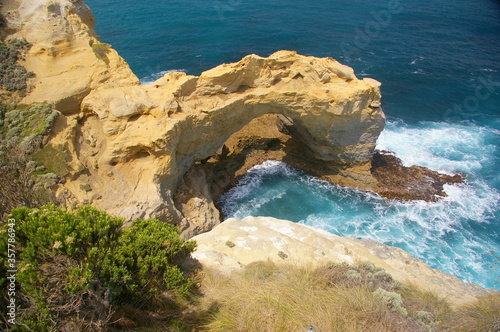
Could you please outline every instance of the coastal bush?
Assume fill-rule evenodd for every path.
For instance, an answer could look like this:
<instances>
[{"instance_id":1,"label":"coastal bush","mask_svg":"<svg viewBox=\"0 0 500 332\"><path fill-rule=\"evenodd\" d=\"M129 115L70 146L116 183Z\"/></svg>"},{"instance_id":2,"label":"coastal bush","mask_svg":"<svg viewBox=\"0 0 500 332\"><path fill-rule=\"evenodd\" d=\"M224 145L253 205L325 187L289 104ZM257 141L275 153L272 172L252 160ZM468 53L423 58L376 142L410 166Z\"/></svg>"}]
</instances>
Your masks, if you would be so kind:
<instances>
[{"instance_id":1,"label":"coastal bush","mask_svg":"<svg viewBox=\"0 0 500 332\"><path fill-rule=\"evenodd\" d=\"M34 183L32 179L32 174L35 169L34 165L30 161L29 150L36 147L29 147L25 149L16 144L12 145L4 144L0 144L0 218L14 207L25 206L38 206L43 202L47 202L51 200L50 195L34 187ZM31 144L37 145L36 141Z\"/></svg>"},{"instance_id":2,"label":"coastal bush","mask_svg":"<svg viewBox=\"0 0 500 332\"><path fill-rule=\"evenodd\" d=\"M51 105L44 104L24 105L13 105L0 105L0 217L15 207L24 206L33 207L42 205L50 201L54 201L51 192L45 189L56 183L54 179L38 179L36 182L33 176L44 171L36 172L37 164L32 161L33 154L41 147L43 139L50 131L59 114ZM59 159L51 159L50 162L59 161ZM67 167L63 162L60 167ZM34 185L38 181L40 185Z\"/></svg>"},{"instance_id":3,"label":"coastal bush","mask_svg":"<svg viewBox=\"0 0 500 332\"><path fill-rule=\"evenodd\" d=\"M344 287L354 287L363 284L369 291L373 292L379 288L380 288L390 291L394 290L399 291L405 286L393 280L392 276L382 269L369 262L365 262L357 265L339 264L333 264L320 268L315 271L328 285L341 285Z\"/></svg>"},{"instance_id":4,"label":"coastal bush","mask_svg":"<svg viewBox=\"0 0 500 332\"><path fill-rule=\"evenodd\" d=\"M373 292L374 297L378 299L391 310L398 312L405 317L408 315L407 310L403 306L403 302L400 294L394 292L390 292L382 288L379 288Z\"/></svg>"},{"instance_id":5,"label":"coastal bush","mask_svg":"<svg viewBox=\"0 0 500 332\"><path fill-rule=\"evenodd\" d=\"M23 91L27 89L27 83L28 79L34 77L34 73L27 71L23 66L18 63L18 61L23 59L24 55L32 46L23 39L12 39L5 43L0 43L0 88L9 91Z\"/></svg>"},{"instance_id":6,"label":"coastal bush","mask_svg":"<svg viewBox=\"0 0 500 332\"><path fill-rule=\"evenodd\" d=\"M0 119L4 121L1 127L0 125L0 137L7 139L20 141L27 137L42 136L47 134L51 129L53 124L60 114L53 109L51 105L47 104L35 104L33 105L18 105L10 110L5 104L0 110ZM9 134L9 130L15 129L13 128L17 128L16 134Z\"/></svg>"},{"instance_id":7,"label":"coastal bush","mask_svg":"<svg viewBox=\"0 0 500 332\"><path fill-rule=\"evenodd\" d=\"M26 327L36 331L73 330L76 325L78 330L103 330L109 327L115 309L127 304L148 310L165 302L175 302L176 297L186 296L193 282L180 271L178 264L195 248L195 242L182 240L175 226L152 219L134 221L129 228L122 229L123 219L111 216L92 207L84 206L73 212L68 212L52 205L47 205L38 209L22 208L14 209L8 217L15 220L16 248L18 262L16 275L19 325L12 327L16 331L25 331ZM1 274L0 287L5 292L6 276L8 224L3 224L0 234L0 264ZM2 294L1 306L5 305L6 294Z\"/></svg>"}]
</instances>

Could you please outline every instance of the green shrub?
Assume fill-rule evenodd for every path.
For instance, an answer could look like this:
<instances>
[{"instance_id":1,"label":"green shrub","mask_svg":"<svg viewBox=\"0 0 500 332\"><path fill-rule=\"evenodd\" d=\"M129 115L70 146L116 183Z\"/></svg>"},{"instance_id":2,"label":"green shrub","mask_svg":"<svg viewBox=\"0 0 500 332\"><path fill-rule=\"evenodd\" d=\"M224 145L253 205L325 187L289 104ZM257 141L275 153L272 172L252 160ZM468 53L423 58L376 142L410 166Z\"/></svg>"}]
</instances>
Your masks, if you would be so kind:
<instances>
[{"instance_id":1,"label":"green shrub","mask_svg":"<svg viewBox=\"0 0 500 332\"><path fill-rule=\"evenodd\" d=\"M0 136L9 139L15 139L19 141L26 137L33 137L48 134L59 114L58 112L53 109L51 105L47 104L34 104L25 108L20 105L9 111L5 105L0 106L0 120L3 120L3 125L0 129Z\"/></svg>"},{"instance_id":2,"label":"green shrub","mask_svg":"<svg viewBox=\"0 0 500 332\"><path fill-rule=\"evenodd\" d=\"M12 210L10 218L16 219L16 248L18 263L16 281L19 285L17 297L21 302L18 311L18 321L37 331L48 331L68 321L76 321L81 326L91 329L102 329L108 326L114 306L130 303L137 307L147 307L155 300L157 304L166 293L171 301L172 296L186 296L193 282L181 272L177 264L195 248L195 242L182 240L175 226L152 219L134 221L131 227L122 230L123 219L111 216L92 207L84 206L73 212L68 212L52 205L47 205L39 209L20 208ZM0 236L0 265L1 274L0 287L5 291L7 254L7 225L2 225ZM4 295L0 305L6 305ZM44 317L41 321L34 317Z\"/></svg>"},{"instance_id":3,"label":"green shrub","mask_svg":"<svg viewBox=\"0 0 500 332\"><path fill-rule=\"evenodd\" d=\"M402 298L400 294L394 292L390 292L382 288L379 288L373 292L374 297L378 299L391 310L398 312L405 317L408 315L407 310L403 307L403 303Z\"/></svg>"},{"instance_id":4,"label":"green shrub","mask_svg":"<svg viewBox=\"0 0 500 332\"><path fill-rule=\"evenodd\" d=\"M322 276L327 284L332 285L341 285L345 287L355 287L362 285L368 288L372 292L378 288L382 288L391 291L395 290L399 291L405 287L400 283L395 281L384 269L380 268L369 262L364 262L364 263L353 265L351 266L345 263L341 264L331 264L327 266L319 269L315 272Z\"/></svg>"},{"instance_id":5,"label":"green shrub","mask_svg":"<svg viewBox=\"0 0 500 332\"><path fill-rule=\"evenodd\" d=\"M9 91L23 91L27 89L27 83L28 79L34 77L34 73L28 71L17 62L22 59L25 53L32 46L23 39L12 39L6 44L0 43L0 88Z\"/></svg>"},{"instance_id":6,"label":"green shrub","mask_svg":"<svg viewBox=\"0 0 500 332\"><path fill-rule=\"evenodd\" d=\"M48 135L59 114L49 104L19 105L13 104L9 106L0 104L0 217L15 207L24 206L32 207L41 205L54 200L52 193L42 188L48 188L57 182L53 179L39 179L35 180L37 165L32 161L33 155L42 145L43 137ZM54 154L42 160L52 165L59 171L61 176L67 173L67 165L63 159ZM40 186L34 186L34 182L39 182ZM45 172L51 172L50 168Z\"/></svg>"},{"instance_id":7,"label":"green shrub","mask_svg":"<svg viewBox=\"0 0 500 332\"><path fill-rule=\"evenodd\" d=\"M117 300L124 302L130 299L144 299L144 295L148 299L168 290L174 290L179 296L185 296L192 285L192 281L186 278L180 270L177 264L181 262L195 247L195 241L186 241L179 237L178 227L153 219L149 220L135 220L131 227L124 229L121 233L119 241L120 245L107 255L101 266L100 277L111 287L112 293Z\"/></svg>"},{"instance_id":8,"label":"green shrub","mask_svg":"<svg viewBox=\"0 0 500 332\"><path fill-rule=\"evenodd\" d=\"M102 43L96 43L92 44L92 51L93 49L95 55L98 59L104 61L108 66L110 62L110 61L107 55L110 51L110 47L112 47L108 44Z\"/></svg>"}]
</instances>

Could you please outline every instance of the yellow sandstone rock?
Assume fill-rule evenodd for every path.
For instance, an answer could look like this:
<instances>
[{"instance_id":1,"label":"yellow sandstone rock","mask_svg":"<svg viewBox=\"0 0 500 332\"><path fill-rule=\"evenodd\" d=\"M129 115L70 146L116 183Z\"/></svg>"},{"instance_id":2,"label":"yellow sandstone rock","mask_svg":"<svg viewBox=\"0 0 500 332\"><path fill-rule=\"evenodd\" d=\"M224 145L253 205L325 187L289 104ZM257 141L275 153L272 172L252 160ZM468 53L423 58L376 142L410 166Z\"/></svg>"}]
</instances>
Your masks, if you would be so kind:
<instances>
[{"instance_id":1,"label":"yellow sandstone rock","mask_svg":"<svg viewBox=\"0 0 500 332\"><path fill-rule=\"evenodd\" d=\"M94 88L105 85L113 85L122 86L139 84L137 77L132 73L127 63L108 45L100 43L93 29L95 20L94 16L86 4L79 0L59 0L55 1L43 0L7 0L2 9L10 27L17 31L8 38L22 37L26 39L32 46L23 65L27 70L35 73L34 88L28 96L22 100L22 103L46 102L54 104L59 111L64 114L73 114L78 113L82 99Z\"/></svg>"},{"instance_id":2,"label":"yellow sandstone rock","mask_svg":"<svg viewBox=\"0 0 500 332\"><path fill-rule=\"evenodd\" d=\"M165 205L171 205L171 197L183 175L198 161L214 155L229 137L252 120L268 113L281 114L292 120L296 131L293 135L305 143L318 159L331 168L361 166L370 162L377 138L384 125L384 114L380 108L371 106L380 102L379 84L373 80L358 80L349 68L329 58L321 59L302 56L290 51L280 51L266 58L251 54L235 64L225 64L204 73L198 78L180 73L171 73L147 86L102 87L91 91L82 103L83 118L79 120L75 129L93 137L101 137L102 143L97 154L78 161L95 164L93 168L87 166L88 174L72 173L76 188L85 177L91 177L96 191L102 196L99 206L113 213L124 215L123 209L136 205L148 216L176 219ZM76 156L81 155L80 150L86 149L84 140L70 147ZM120 188L118 197L109 193L109 188ZM66 187L72 188L71 180ZM323 78L329 76L328 82Z\"/></svg>"}]
</instances>

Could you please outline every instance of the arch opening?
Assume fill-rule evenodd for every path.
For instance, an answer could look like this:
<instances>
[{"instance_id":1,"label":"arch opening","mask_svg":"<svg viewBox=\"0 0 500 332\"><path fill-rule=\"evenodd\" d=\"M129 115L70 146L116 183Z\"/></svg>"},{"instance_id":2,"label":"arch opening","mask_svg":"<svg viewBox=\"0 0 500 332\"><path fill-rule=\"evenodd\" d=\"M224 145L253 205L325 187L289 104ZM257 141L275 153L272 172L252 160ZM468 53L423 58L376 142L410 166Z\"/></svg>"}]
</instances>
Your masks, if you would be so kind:
<instances>
[{"instance_id":1,"label":"arch opening","mask_svg":"<svg viewBox=\"0 0 500 332\"><path fill-rule=\"evenodd\" d=\"M293 120L281 114L269 113L253 119L239 130L232 134L215 154L195 162L184 175L177 187L173 196L173 201L176 208L183 217L179 224L185 237L190 237L203 232L208 231L225 219L221 208L217 203L220 197L231 188L237 185L239 180L246 174L249 169L268 160L274 160L281 161L319 177L326 174L331 175L335 173L332 169L323 165L324 161L318 160L308 146L301 140L301 136L294 133L294 124Z\"/></svg>"}]
</instances>

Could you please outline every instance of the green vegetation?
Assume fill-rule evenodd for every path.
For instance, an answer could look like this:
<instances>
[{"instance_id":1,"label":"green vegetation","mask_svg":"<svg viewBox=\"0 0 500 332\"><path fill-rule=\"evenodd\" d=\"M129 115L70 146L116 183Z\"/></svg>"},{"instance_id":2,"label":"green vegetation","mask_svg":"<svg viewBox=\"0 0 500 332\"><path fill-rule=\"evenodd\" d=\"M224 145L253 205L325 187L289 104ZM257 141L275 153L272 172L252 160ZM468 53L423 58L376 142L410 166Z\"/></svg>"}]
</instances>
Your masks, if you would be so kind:
<instances>
[{"instance_id":1,"label":"green vegetation","mask_svg":"<svg viewBox=\"0 0 500 332\"><path fill-rule=\"evenodd\" d=\"M68 150L65 145L56 145L49 143L33 155L33 159L37 164L44 165L45 169L42 173L53 173L59 177L63 177L69 172L69 168L67 163L69 158Z\"/></svg>"},{"instance_id":2,"label":"green vegetation","mask_svg":"<svg viewBox=\"0 0 500 332\"><path fill-rule=\"evenodd\" d=\"M195 242L181 239L177 227L154 219L134 221L130 227L122 228L124 221L91 207L82 207L74 212L66 212L52 205L47 205L38 209L20 208L14 209L9 217L16 219L17 280L17 322L14 331L246 331L306 331L310 324L318 331L498 331L500 320L500 294L482 298L478 302L455 310L433 293L425 292L412 285L402 285L381 269L368 262L356 265L334 264L318 268L307 268L269 262L258 262L248 265L243 271L225 274L212 270L202 270L197 277L201 292L197 292L194 279L186 276L180 268L195 247ZM0 228L0 287L2 294L0 305L6 307L6 276L8 223Z\"/></svg>"},{"instance_id":3,"label":"green vegetation","mask_svg":"<svg viewBox=\"0 0 500 332\"><path fill-rule=\"evenodd\" d=\"M195 247L195 242L182 240L175 226L155 220L135 220L130 228L122 229L123 220L109 215L92 207L82 207L74 212L66 212L52 205L47 205L38 209L20 208L14 209L9 217L16 220L16 250L19 263L17 277L18 325L13 327L13 331L29 331L27 327L34 331L71 330L104 330L110 328L112 321L119 321L121 317L112 316L123 306L130 306L144 310L151 310L175 304L179 298L186 297L194 282L181 272L178 265ZM1 275L0 286L2 291L1 306L6 307L6 276L8 225L3 225L0 235L0 263Z\"/></svg>"},{"instance_id":4,"label":"green vegetation","mask_svg":"<svg viewBox=\"0 0 500 332\"><path fill-rule=\"evenodd\" d=\"M28 88L27 83L28 79L34 77L34 73L28 71L17 62L23 59L24 54L30 49L31 45L23 39L13 39L5 43L0 43L0 88L9 91L24 91Z\"/></svg>"},{"instance_id":5,"label":"green vegetation","mask_svg":"<svg viewBox=\"0 0 500 332\"><path fill-rule=\"evenodd\" d=\"M112 47L108 44L102 43L95 43L91 45L94 52L94 53L98 59L104 61L108 66L110 61L107 55L110 51L110 47Z\"/></svg>"},{"instance_id":6,"label":"green vegetation","mask_svg":"<svg viewBox=\"0 0 500 332\"><path fill-rule=\"evenodd\" d=\"M48 133L59 114L58 112L53 109L51 105L47 104L24 105L13 105L9 107L5 105L0 105L0 137L11 140L18 141L23 139L26 140L32 139L36 136L42 136Z\"/></svg>"},{"instance_id":7,"label":"green vegetation","mask_svg":"<svg viewBox=\"0 0 500 332\"><path fill-rule=\"evenodd\" d=\"M32 156L38 151L42 144L43 137L48 135L59 113L48 104L22 105L11 104L11 105L0 105L0 217L15 207L23 206L34 207L53 200L50 193L46 189L57 182L57 177L46 177L34 178L33 175L51 172L47 167L41 165L37 167L37 163L32 160ZM56 164L64 160L59 156L63 153L58 150L59 154L54 153L49 157L41 158L39 162L46 162L54 167L62 175L67 173L59 168L67 168L66 163Z\"/></svg>"}]
</instances>

